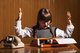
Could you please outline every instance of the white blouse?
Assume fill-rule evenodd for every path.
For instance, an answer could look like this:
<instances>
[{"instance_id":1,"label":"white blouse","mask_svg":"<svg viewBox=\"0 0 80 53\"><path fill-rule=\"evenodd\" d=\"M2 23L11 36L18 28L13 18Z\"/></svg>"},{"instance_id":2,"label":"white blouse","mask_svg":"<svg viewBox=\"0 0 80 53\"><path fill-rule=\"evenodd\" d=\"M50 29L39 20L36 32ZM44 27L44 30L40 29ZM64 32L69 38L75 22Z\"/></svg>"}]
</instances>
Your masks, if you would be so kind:
<instances>
[{"instance_id":1,"label":"white blouse","mask_svg":"<svg viewBox=\"0 0 80 53\"><path fill-rule=\"evenodd\" d=\"M18 31L16 31L18 34L18 36L22 36L22 38L26 37L27 36L31 37L32 29L27 27L26 27L23 29L22 30L21 20L17 20L16 23L16 27L14 28ZM62 38L67 37L71 37L72 33L73 33L74 27L71 21L72 20L69 20L70 24L68 26L67 24L66 31L62 30L58 28L56 30L56 37L64 37Z\"/></svg>"}]
</instances>

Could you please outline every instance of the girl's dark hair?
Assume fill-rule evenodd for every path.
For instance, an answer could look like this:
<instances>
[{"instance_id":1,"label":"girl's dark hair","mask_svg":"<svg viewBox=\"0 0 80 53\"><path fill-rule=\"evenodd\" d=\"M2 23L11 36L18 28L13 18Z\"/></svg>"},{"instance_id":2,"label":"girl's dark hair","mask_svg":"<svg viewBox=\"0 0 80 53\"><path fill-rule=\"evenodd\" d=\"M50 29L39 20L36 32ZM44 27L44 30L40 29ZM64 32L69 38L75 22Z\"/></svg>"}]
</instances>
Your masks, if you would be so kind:
<instances>
[{"instance_id":1,"label":"girl's dark hair","mask_svg":"<svg viewBox=\"0 0 80 53\"><path fill-rule=\"evenodd\" d=\"M49 21L52 21L52 16L49 10L45 8L41 8L43 9L40 9L39 13L38 11L37 22L41 20L47 21L51 20ZM44 15L49 14L51 15L46 16Z\"/></svg>"},{"instance_id":2,"label":"girl's dark hair","mask_svg":"<svg viewBox=\"0 0 80 53\"><path fill-rule=\"evenodd\" d=\"M42 20L46 22L50 20L52 23L52 16L51 12L47 9L45 8L41 8L38 13L37 20L37 27L39 27L39 21L43 21ZM47 14L50 14L48 16L44 16Z\"/></svg>"},{"instance_id":3,"label":"girl's dark hair","mask_svg":"<svg viewBox=\"0 0 80 53\"><path fill-rule=\"evenodd\" d=\"M37 19L37 23L34 27L33 25L33 35L36 35L34 34L37 28L38 30L39 28L39 21L43 21L42 20L46 22L50 20L52 23L52 16L51 12L47 9L45 8L41 8L38 13ZM46 14L50 14L46 16L45 17Z\"/></svg>"}]
</instances>

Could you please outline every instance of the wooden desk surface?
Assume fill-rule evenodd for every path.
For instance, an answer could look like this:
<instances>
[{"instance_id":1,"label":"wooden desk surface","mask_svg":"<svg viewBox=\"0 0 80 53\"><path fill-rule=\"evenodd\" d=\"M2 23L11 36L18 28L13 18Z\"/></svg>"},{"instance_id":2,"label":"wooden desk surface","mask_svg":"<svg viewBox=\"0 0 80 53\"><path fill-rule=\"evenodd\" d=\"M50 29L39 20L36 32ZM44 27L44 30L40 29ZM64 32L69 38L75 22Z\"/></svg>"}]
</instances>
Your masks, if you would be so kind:
<instances>
[{"instance_id":1,"label":"wooden desk surface","mask_svg":"<svg viewBox=\"0 0 80 53\"><path fill-rule=\"evenodd\" d=\"M25 48L21 48L11 49L4 48L0 48L0 53L80 53L79 49L74 45L69 45L65 47L55 47L43 48L35 47L31 47L28 43L27 45L26 43Z\"/></svg>"}]
</instances>

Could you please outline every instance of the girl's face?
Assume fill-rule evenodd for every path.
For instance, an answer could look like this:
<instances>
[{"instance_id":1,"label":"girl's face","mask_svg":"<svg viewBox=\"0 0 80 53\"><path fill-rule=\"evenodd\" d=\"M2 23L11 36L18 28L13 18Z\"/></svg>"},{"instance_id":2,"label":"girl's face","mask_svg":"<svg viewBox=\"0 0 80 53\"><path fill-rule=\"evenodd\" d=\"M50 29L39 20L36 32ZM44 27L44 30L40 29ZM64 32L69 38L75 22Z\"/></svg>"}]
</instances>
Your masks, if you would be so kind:
<instances>
[{"instance_id":1,"label":"girl's face","mask_svg":"<svg viewBox=\"0 0 80 53\"><path fill-rule=\"evenodd\" d=\"M44 22L46 21L42 20L40 21L39 22L39 27L41 28L45 28L43 29L50 27L51 23L51 21Z\"/></svg>"}]
</instances>

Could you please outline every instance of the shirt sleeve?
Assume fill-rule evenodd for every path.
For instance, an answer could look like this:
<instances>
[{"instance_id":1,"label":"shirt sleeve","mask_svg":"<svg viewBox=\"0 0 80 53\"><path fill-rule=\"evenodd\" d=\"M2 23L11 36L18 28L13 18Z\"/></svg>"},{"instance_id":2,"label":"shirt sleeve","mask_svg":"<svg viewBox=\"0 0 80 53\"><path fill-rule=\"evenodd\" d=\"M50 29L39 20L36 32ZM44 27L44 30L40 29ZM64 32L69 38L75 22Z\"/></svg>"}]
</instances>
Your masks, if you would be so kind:
<instances>
[{"instance_id":1,"label":"shirt sleeve","mask_svg":"<svg viewBox=\"0 0 80 53\"><path fill-rule=\"evenodd\" d=\"M62 30L58 28L56 30L56 36L59 37L64 37L62 38L67 37L71 37L72 33L73 33L74 27L72 23L71 24L71 20L70 19L70 24L68 26L67 24L66 31Z\"/></svg>"},{"instance_id":2,"label":"shirt sleeve","mask_svg":"<svg viewBox=\"0 0 80 53\"><path fill-rule=\"evenodd\" d=\"M22 20L17 20L16 23L16 29L21 29L22 28L21 21Z\"/></svg>"},{"instance_id":3,"label":"shirt sleeve","mask_svg":"<svg viewBox=\"0 0 80 53\"><path fill-rule=\"evenodd\" d=\"M66 29L66 33L65 31L66 35L64 36L68 35L68 37L72 37L71 36L74 30L74 26L71 21L72 20L69 20L70 24L71 25L67 25Z\"/></svg>"},{"instance_id":4,"label":"shirt sleeve","mask_svg":"<svg viewBox=\"0 0 80 53\"><path fill-rule=\"evenodd\" d=\"M56 30L56 37L63 37L64 39L64 31L58 28Z\"/></svg>"},{"instance_id":5,"label":"shirt sleeve","mask_svg":"<svg viewBox=\"0 0 80 53\"><path fill-rule=\"evenodd\" d=\"M15 27L16 31L18 33L18 36L22 36L22 39L23 37L29 36L29 37L32 37L30 36L30 31L29 31L30 29L28 27L23 29L22 29L21 20L18 20L16 21L16 27ZM28 29L27 28L28 28Z\"/></svg>"}]
</instances>

